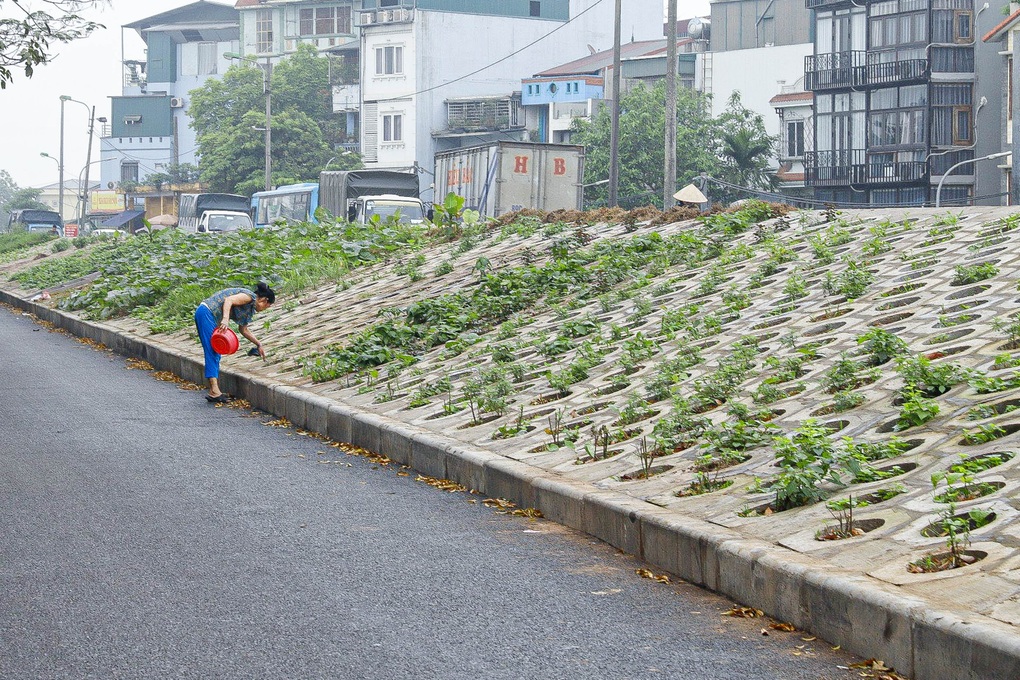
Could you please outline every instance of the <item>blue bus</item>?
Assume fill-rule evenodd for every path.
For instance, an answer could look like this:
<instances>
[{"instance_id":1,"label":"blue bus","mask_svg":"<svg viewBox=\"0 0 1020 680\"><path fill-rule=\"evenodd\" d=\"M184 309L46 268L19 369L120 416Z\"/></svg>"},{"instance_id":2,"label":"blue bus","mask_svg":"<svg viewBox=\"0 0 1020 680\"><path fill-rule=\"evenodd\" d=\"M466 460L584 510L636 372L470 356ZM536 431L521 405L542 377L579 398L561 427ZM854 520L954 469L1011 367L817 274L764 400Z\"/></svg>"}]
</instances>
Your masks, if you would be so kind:
<instances>
[{"instance_id":1,"label":"blue bus","mask_svg":"<svg viewBox=\"0 0 1020 680\"><path fill-rule=\"evenodd\" d=\"M254 193L251 200L251 209L253 221L257 228L263 228L273 225L276 221L295 222L315 222L315 212L319 205L319 184L315 182L309 182L282 186L273 190Z\"/></svg>"}]
</instances>

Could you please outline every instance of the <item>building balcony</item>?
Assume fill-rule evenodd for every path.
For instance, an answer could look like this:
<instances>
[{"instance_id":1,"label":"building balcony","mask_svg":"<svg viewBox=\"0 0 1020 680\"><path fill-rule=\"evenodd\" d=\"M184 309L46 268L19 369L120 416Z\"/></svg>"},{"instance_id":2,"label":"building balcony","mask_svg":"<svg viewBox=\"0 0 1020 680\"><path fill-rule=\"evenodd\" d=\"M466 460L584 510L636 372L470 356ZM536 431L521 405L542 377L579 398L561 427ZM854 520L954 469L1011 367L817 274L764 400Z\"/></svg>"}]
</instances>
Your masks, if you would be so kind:
<instances>
[{"instance_id":1,"label":"building balcony","mask_svg":"<svg viewBox=\"0 0 1020 680\"><path fill-rule=\"evenodd\" d=\"M897 85L926 82L930 74L928 60L924 59L911 59L893 62L873 62L870 58L865 71L866 84L872 86Z\"/></svg>"},{"instance_id":2,"label":"building balcony","mask_svg":"<svg viewBox=\"0 0 1020 680\"><path fill-rule=\"evenodd\" d=\"M519 97L497 97L495 98L471 98L447 100L447 133L461 134L494 131L509 131L524 128L524 112Z\"/></svg>"},{"instance_id":3,"label":"building balcony","mask_svg":"<svg viewBox=\"0 0 1020 680\"><path fill-rule=\"evenodd\" d=\"M805 184L809 186L863 186L913 184L924 183L928 181L927 163L923 161L889 161L875 157L869 157L867 151L863 149L807 152L804 159L805 173Z\"/></svg>"},{"instance_id":4,"label":"building balcony","mask_svg":"<svg viewBox=\"0 0 1020 680\"><path fill-rule=\"evenodd\" d=\"M809 55L805 57L805 89L809 91L818 91L834 89L847 89L855 87L861 87L865 85L867 59L865 51L850 51L837 53L827 53L815 55Z\"/></svg>"},{"instance_id":5,"label":"building balcony","mask_svg":"<svg viewBox=\"0 0 1020 680\"><path fill-rule=\"evenodd\" d=\"M807 9L827 9L843 7L849 7L855 3L850 0L805 0L805 5Z\"/></svg>"}]
</instances>

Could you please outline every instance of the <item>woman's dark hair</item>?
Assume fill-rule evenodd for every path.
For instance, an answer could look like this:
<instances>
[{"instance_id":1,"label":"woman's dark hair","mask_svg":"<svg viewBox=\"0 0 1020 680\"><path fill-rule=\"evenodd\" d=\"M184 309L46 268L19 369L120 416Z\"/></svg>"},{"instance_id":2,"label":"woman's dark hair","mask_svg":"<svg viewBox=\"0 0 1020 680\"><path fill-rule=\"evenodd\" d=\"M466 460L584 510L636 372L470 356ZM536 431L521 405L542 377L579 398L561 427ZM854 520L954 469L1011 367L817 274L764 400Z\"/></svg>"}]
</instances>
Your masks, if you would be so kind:
<instances>
[{"instance_id":1,"label":"woman's dark hair","mask_svg":"<svg viewBox=\"0 0 1020 680\"><path fill-rule=\"evenodd\" d=\"M276 295L274 291L264 282L258 282L255 292L257 297L266 298L270 304L274 304Z\"/></svg>"}]
</instances>

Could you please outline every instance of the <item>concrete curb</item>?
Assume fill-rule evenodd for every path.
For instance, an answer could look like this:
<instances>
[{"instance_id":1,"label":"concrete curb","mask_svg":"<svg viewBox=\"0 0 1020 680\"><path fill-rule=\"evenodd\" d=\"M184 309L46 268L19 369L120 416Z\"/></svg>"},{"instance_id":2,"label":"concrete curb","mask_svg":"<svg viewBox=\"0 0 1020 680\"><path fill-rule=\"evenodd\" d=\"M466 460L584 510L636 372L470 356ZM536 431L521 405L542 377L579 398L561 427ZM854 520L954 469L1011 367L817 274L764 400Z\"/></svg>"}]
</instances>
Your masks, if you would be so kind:
<instances>
[{"instance_id":1,"label":"concrete curb","mask_svg":"<svg viewBox=\"0 0 1020 680\"><path fill-rule=\"evenodd\" d=\"M222 371L223 389L245 397L254 407L291 421L295 426L376 452L429 476L452 480L484 494L538 509L546 518L590 535L685 580L723 594L862 656L878 658L913 680L997 680L1020 677L1020 636L1009 626L981 616L931 609L929 603L855 574L837 571L814 558L744 537L731 530L649 504L620 493L562 479L553 474L496 454L470 449L430 432L374 414L358 412L346 405L290 385L275 384L250 374ZM100 342L116 353L146 360L157 370L168 371L196 383L204 382L201 362L164 345L128 336L105 324L91 322L27 301L0 289L0 301L80 337Z\"/></svg>"}]
</instances>

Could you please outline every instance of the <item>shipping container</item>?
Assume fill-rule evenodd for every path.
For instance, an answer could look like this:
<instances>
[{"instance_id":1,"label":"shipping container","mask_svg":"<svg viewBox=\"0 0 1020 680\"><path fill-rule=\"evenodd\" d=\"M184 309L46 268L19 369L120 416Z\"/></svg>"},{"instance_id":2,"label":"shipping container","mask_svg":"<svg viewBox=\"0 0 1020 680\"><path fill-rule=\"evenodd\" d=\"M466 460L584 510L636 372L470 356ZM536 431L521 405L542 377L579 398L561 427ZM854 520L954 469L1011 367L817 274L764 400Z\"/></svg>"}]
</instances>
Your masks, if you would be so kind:
<instances>
[{"instance_id":1,"label":"shipping container","mask_svg":"<svg viewBox=\"0 0 1020 680\"><path fill-rule=\"evenodd\" d=\"M502 141L437 153L435 159L435 203L441 203L446 195L452 192L464 198L466 207L491 217L526 208L548 211L560 209L582 209L584 146Z\"/></svg>"}]
</instances>

